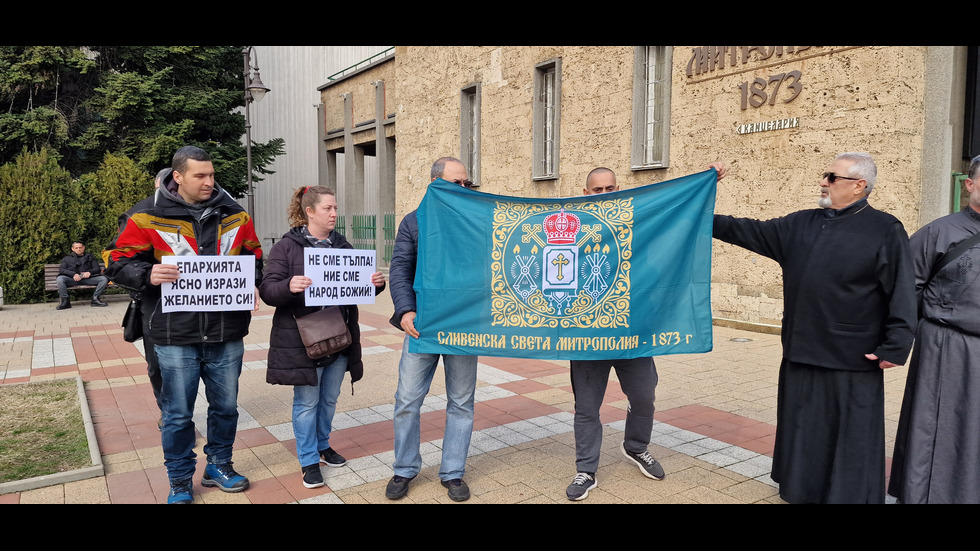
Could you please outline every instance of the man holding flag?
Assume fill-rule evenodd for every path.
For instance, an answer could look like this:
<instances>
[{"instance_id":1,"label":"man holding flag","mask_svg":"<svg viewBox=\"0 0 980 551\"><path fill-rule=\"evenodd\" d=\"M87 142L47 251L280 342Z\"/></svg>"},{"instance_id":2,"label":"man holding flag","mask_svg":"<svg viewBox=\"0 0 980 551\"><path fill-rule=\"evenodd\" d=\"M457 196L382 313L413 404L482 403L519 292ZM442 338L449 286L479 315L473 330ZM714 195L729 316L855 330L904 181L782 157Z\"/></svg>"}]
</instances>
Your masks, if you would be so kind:
<instances>
[{"instance_id":1,"label":"man holding flag","mask_svg":"<svg viewBox=\"0 0 980 551\"><path fill-rule=\"evenodd\" d=\"M401 498L420 467L418 413L440 355L447 366L447 428L440 476L454 500L464 494L461 476L472 428L472 396L477 356L585 361L594 360L601 364L587 383L576 383L575 392L584 413L600 407L610 368L636 364L641 376L625 384L637 417L630 419L626 448L647 476L662 477L662 468L645 452L649 442L656 377L651 356L699 353L711 350L710 273L712 215L719 168L618 192L613 173L604 168L591 176L601 197L527 198L478 193L468 188L465 169L459 161L442 159L433 166L431 182L418 208L401 223L391 266L392 295L396 311L391 323L408 333L403 350L395 412L395 473L385 492L391 500ZM583 455L598 453L583 436ZM464 358L472 358L471 371L458 367ZM417 358L427 358L424 370L412 367ZM602 433L593 430L596 445ZM398 289L406 290L404 304ZM585 496L586 488L572 498Z\"/></svg>"},{"instance_id":2,"label":"man holding flag","mask_svg":"<svg viewBox=\"0 0 980 551\"><path fill-rule=\"evenodd\" d=\"M614 368L622 389L628 400L623 442L619 449L625 457L637 465L643 475L654 480L662 480L666 474L659 462L651 456L647 449L650 442L654 412L655 388L659 379L652 356L629 359L599 360L570 360L570 375L575 402L574 431L576 447L576 475L566 491L567 499L575 501L584 500L597 485L595 474L598 466L602 439L602 425L599 412L607 386L610 368ZM619 190L614 171L600 166L587 175L584 195L596 195ZM727 167L719 162L710 166L716 169L719 180L723 178Z\"/></svg>"},{"instance_id":3,"label":"man holding flag","mask_svg":"<svg viewBox=\"0 0 980 551\"><path fill-rule=\"evenodd\" d=\"M442 356L446 380L446 423L439 476L452 501L464 501L470 498L469 488L463 480L466 458L472 433L477 365L477 356L467 355L414 353L409 351L410 339L419 339L420 333L414 328L417 308L414 288L418 251L418 225L416 211L412 211L400 222L390 266L391 293L395 312L389 322L406 332L406 336L399 365L399 378L395 398L394 423L394 475L386 486L386 497L395 500L407 494L410 482L417 476L422 464L420 452L420 410L424 399L429 390L440 356ZM444 157L435 161L430 170L431 181L442 179L468 188L472 186L463 163L456 158Z\"/></svg>"}]
</instances>

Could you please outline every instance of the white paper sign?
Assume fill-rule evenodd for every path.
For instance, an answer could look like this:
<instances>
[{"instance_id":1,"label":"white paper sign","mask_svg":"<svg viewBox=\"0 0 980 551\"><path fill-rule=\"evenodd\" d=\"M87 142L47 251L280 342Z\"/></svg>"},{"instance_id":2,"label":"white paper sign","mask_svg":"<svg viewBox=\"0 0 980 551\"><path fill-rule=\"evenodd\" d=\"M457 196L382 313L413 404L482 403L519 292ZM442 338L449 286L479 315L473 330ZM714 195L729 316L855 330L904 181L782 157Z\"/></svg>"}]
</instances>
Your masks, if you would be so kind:
<instances>
[{"instance_id":1,"label":"white paper sign","mask_svg":"<svg viewBox=\"0 0 980 551\"><path fill-rule=\"evenodd\" d=\"M197 312L242 310L253 310L255 306L255 257L251 255L239 256L164 256L161 260L162 264L177 265L181 276L174 282L161 284L162 312L192 311Z\"/></svg>"},{"instance_id":2,"label":"white paper sign","mask_svg":"<svg viewBox=\"0 0 980 551\"><path fill-rule=\"evenodd\" d=\"M322 248L306 247L304 251L305 263L305 276L313 280L312 285L305 290L305 305L310 306L365 304L375 304L375 287L372 281L372 274L378 271L376 267L376 251L372 250Z\"/></svg>"}]
</instances>

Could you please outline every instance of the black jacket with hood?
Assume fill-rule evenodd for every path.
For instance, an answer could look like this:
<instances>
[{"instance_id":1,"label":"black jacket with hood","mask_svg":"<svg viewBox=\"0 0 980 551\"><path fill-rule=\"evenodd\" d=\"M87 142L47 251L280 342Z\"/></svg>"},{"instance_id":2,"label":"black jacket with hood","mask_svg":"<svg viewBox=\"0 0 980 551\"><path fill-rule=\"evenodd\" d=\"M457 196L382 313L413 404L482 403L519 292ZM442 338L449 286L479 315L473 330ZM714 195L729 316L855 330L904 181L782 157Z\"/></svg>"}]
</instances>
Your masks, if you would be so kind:
<instances>
[{"instance_id":1,"label":"black jacket with hood","mask_svg":"<svg viewBox=\"0 0 980 551\"><path fill-rule=\"evenodd\" d=\"M293 293L288 289L292 276L303 275L305 262L303 249L312 245L305 235L304 228L300 226L291 229L271 248L260 289L262 300L267 304L276 307L270 339L266 376L267 383L286 385L317 385L316 368L333 363L337 355L315 360L308 357L297 328L295 317L301 317L319 310L319 306L305 306L304 293ZM341 306L352 338L352 344L340 353L348 357L347 370L351 373L351 384L361 379L363 375L358 308L354 305ZM354 248L343 235L334 230L327 236L332 248ZM376 295L384 290L385 285L375 288Z\"/></svg>"},{"instance_id":2,"label":"black jacket with hood","mask_svg":"<svg viewBox=\"0 0 980 551\"><path fill-rule=\"evenodd\" d=\"M102 254L108 265L104 273L116 284L141 294L145 329L156 345L182 345L234 341L247 335L252 313L248 310L204 312L162 312L160 286L150 284L151 267L166 255L255 255L255 284L259 285L262 278L262 252L250 216L222 189L216 185L209 199L192 207L177 194L177 185L170 173L152 197L138 203L139 207L132 209L119 234ZM200 218L196 217L192 210L199 210Z\"/></svg>"}]
</instances>

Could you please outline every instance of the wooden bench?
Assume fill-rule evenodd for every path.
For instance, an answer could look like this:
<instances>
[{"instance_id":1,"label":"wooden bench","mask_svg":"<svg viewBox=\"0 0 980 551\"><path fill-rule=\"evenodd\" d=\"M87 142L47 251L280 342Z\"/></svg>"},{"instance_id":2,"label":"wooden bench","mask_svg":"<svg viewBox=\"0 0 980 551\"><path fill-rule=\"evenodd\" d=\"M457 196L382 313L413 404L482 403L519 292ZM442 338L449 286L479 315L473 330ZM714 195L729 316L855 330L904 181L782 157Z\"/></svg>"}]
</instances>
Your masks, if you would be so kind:
<instances>
[{"instance_id":1,"label":"wooden bench","mask_svg":"<svg viewBox=\"0 0 980 551\"><path fill-rule=\"evenodd\" d=\"M57 277L59 276L60 264L44 264L44 273L45 291L57 291ZM69 286L69 291L83 289L94 289L97 287L93 285L80 285ZM108 289L113 287L113 283L109 281L107 289ZM104 265L100 262L99 264L101 269L104 270Z\"/></svg>"}]
</instances>

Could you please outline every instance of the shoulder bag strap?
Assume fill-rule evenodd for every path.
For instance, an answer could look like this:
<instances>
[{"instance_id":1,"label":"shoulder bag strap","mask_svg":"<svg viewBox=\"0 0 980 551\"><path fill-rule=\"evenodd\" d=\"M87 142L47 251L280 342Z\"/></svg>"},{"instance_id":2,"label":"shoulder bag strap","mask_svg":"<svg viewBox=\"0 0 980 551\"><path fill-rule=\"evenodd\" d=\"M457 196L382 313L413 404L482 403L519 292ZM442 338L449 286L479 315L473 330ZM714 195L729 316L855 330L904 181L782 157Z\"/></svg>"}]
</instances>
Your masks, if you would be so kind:
<instances>
[{"instance_id":1,"label":"shoulder bag strap","mask_svg":"<svg viewBox=\"0 0 980 551\"><path fill-rule=\"evenodd\" d=\"M928 278L923 286L923 289L927 287L935 276L941 269L960 256L979 242L980 242L980 231L957 244L955 247L942 256L938 262L934 266Z\"/></svg>"}]
</instances>

